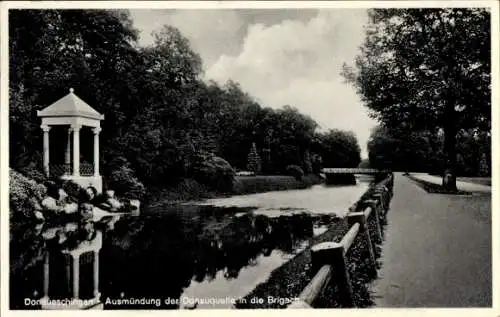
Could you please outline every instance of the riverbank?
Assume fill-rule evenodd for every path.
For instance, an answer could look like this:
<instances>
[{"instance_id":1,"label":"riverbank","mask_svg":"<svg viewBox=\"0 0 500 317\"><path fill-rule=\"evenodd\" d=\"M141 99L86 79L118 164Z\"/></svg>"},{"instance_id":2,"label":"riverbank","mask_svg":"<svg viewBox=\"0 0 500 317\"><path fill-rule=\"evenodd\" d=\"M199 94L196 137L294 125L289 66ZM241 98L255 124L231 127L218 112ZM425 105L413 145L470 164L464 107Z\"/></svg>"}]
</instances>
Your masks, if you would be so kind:
<instances>
[{"instance_id":1,"label":"riverbank","mask_svg":"<svg viewBox=\"0 0 500 317\"><path fill-rule=\"evenodd\" d=\"M254 309L285 308L289 305L289 301L278 299L292 299L297 298L316 273L311 268L311 249L315 244L332 241L339 242L350 229L344 218L336 218L325 233L312 238L306 248L292 259L273 271L267 281L259 285L255 289L236 304L236 308L250 308ZM369 290L369 284L373 279L370 275L370 259L366 255L366 242L360 235L354 242L347 256L347 267L351 280L356 307L361 308L373 306L374 302ZM335 287L329 287L317 298L314 308L340 308L339 297L339 290ZM363 206L362 202L373 194L374 186L368 189L350 209L358 212ZM381 256L381 245L374 245L374 254L377 261ZM373 216L368 223L370 228L376 227ZM376 239L374 229L370 234L372 241ZM255 298L263 300L258 302L251 300ZM376 267L379 268L379 262Z\"/></svg>"},{"instance_id":2,"label":"riverbank","mask_svg":"<svg viewBox=\"0 0 500 317\"><path fill-rule=\"evenodd\" d=\"M330 228L327 232L312 239L309 246L301 253L272 272L270 278L264 283L259 285L241 301L236 304L236 308L243 309L257 309L286 308L290 302L284 301L279 301L279 299L296 299L314 276L311 265L311 247L317 243L334 241L339 242L349 229L346 222L338 219ZM364 240L357 239L350 251L348 257L348 269L351 276L351 281L355 298L354 299L358 308L370 307L374 303L370 293L367 283L371 280L369 276L369 259L364 252L366 247ZM340 308L341 306L337 299L339 298L337 289L332 287L327 289L324 293L320 295L315 304L315 308ZM375 249L377 260L380 256L380 246ZM252 298L265 299L257 303L251 303ZM275 299L270 301L269 297Z\"/></svg>"},{"instance_id":3,"label":"riverbank","mask_svg":"<svg viewBox=\"0 0 500 317\"><path fill-rule=\"evenodd\" d=\"M224 197L235 195L242 195L286 190L305 189L317 184L320 184L323 180L318 175L310 174L303 177L302 180L298 180L291 176L281 175L236 176L233 191L229 193L220 193L210 190L207 186L203 185L192 179L185 179L175 187L164 189L152 189L147 197L148 205L153 206L162 204L173 205L185 202Z\"/></svg>"},{"instance_id":4,"label":"riverbank","mask_svg":"<svg viewBox=\"0 0 500 317\"><path fill-rule=\"evenodd\" d=\"M294 298L298 296L313 277L311 265L311 254L310 250L312 246L318 243L329 241L337 241L341 239L348 229L347 223L338 218L330 227L326 232L311 239L308 247L299 254L272 272L271 275L267 281L257 286L252 292L245 296L243 301L239 301L235 306L241 309L250 308L255 309L286 308L289 302L271 301L267 300L269 296L277 299ZM251 298L261 298L265 300L257 303L252 303Z\"/></svg>"},{"instance_id":5,"label":"riverbank","mask_svg":"<svg viewBox=\"0 0 500 317\"><path fill-rule=\"evenodd\" d=\"M321 176L310 174L298 180L291 176L281 175L237 176L236 176L232 192L222 193L211 190L206 186L192 179L183 179L180 183L173 187L169 188L148 188L147 195L143 200L144 205L150 206L163 205L175 205L190 201L197 201L206 199L221 198L230 196L298 189L305 189L322 182ZM40 209L40 203L47 190L45 186L11 169L10 172L10 190L11 220L11 224L23 223L31 219L35 220L35 212ZM20 213L25 217L17 217Z\"/></svg>"},{"instance_id":6,"label":"riverbank","mask_svg":"<svg viewBox=\"0 0 500 317\"><path fill-rule=\"evenodd\" d=\"M179 296L224 298L228 296L236 298L246 295L264 283L270 287L265 296L277 296L272 287L279 287L285 294L288 290L287 281L292 283L298 294L308 282L312 271L303 268L310 263L309 254L300 252L308 245L313 245L322 239L339 240L345 233L345 224L337 227L336 216L341 217L366 191L369 185L366 181L354 186L327 186L317 185L307 189L287 190L237 196L200 202L196 205L182 204L175 206L159 206L157 214L151 208L143 217L126 220L118 223L116 229L107 235L116 247L103 248L101 255L101 292L107 296L117 296L123 292L126 294L175 297ZM37 286L31 283L23 284L14 285L23 285L17 298L21 300ZM305 186L293 179L277 176L275 184L280 181L293 185ZM263 178L244 177L247 183L252 181L254 185L267 179ZM151 288L149 284L164 280L168 284L160 283L158 288ZM27 275L21 270L16 280L23 281ZM266 283L272 274L276 286ZM17 231L15 239L23 235L23 231ZM23 259L31 259L30 255L20 254ZM127 283L121 284L124 276L128 276ZM300 260L287 263L298 255ZM38 266L31 270L38 276ZM330 228L326 236L320 235ZM27 250L18 246L15 250ZM275 271L283 274L271 273Z\"/></svg>"}]
</instances>

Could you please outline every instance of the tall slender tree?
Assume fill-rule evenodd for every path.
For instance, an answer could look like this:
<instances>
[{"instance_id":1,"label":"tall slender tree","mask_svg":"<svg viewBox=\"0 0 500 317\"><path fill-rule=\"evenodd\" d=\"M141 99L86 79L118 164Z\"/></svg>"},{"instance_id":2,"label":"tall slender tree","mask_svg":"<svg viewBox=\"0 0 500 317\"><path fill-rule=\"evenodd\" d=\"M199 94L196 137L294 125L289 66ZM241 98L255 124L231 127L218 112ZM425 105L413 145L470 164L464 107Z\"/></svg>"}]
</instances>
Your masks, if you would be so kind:
<instances>
[{"instance_id":1,"label":"tall slender tree","mask_svg":"<svg viewBox=\"0 0 500 317\"><path fill-rule=\"evenodd\" d=\"M252 142L252 146L250 151L248 155L248 159L247 168L251 171L257 174L260 173L261 169L261 159L257 151L256 144Z\"/></svg>"}]
</instances>

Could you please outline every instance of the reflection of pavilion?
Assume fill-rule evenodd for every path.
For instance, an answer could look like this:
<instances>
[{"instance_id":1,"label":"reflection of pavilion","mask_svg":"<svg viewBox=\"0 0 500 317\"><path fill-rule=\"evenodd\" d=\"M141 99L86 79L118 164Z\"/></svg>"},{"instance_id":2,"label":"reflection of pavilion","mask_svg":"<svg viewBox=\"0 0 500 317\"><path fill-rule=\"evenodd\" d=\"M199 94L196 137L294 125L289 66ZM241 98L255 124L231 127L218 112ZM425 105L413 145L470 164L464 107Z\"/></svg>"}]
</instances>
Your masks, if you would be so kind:
<instances>
[{"instance_id":1,"label":"reflection of pavilion","mask_svg":"<svg viewBox=\"0 0 500 317\"><path fill-rule=\"evenodd\" d=\"M93 308L102 309L102 303L100 302L99 281L99 252L102 247L102 235L101 231L97 231L95 236L92 240L79 242L77 246L75 247L52 251L45 254L43 270L44 271L43 282L43 289L44 293L42 309L80 309ZM52 300L50 287L53 282L60 283L61 277L56 276L51 276L50 271L50 256L54 256L58 257L61 256L65 259L64 263L66 273L63 279L69 284L71 284L71 293L64 299L72 302L66 304L66 305L47 303L48 300ZM92 269L93 291L89 298L82 299L80 292L82 280L86 280L86 276L82 279L80 268L82 263L81 259L85 257L89 258L90 255L92 259ZM54 281L54 277L56 277L58 281Z\"/></svg>"},{"instance_id":2,"label":"reflection of pavilion","mask_svg":"<svg viewBox=\"0 0 500 317\"><path fill-rule=\"evenodd\" d=\"M54 227L44 228L37 228L41 235L51 246L47 250L44 256L43 267L43 296L40 300L41 309L103 309L103 305L100 301L99 276L99 253L103 245L103 233L113 230L116 223L125 215L137 215L137 213L111 213L95 208L90 219L81 219L77 222L68 222Z\"/></svg>"}]
</instances>

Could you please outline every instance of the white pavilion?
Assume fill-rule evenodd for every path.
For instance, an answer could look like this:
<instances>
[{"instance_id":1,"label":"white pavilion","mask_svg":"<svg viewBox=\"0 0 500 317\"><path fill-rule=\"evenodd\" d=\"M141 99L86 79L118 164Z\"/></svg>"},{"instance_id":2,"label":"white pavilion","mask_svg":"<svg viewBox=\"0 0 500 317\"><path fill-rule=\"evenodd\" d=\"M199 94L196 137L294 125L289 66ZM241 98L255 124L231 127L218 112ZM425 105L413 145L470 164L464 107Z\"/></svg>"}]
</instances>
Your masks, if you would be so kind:
<instances>
[{"instance_id":1,"label":"white pavilion","mask_svg":"<svg viewBox=\"0 0 500 317\"><path fill-rule=\"evenodd\" d=\"M43 163L46 176L59 176L63 179L71 180L83 187L94 186L100 194L102 191L102 178L99 171L99 134L101 130L100 121L104 119L104 115L99 113L76 95L75 96L74 91L71 87L68 94L51 105L40 111L37 111L37 116L42 118L41 126L43 133ZM52 126L62 126L67 127L67 144L64 155L64 165L51 165L50 161L49 134ZM80 164L80 130L87 127L92 129L94 137L93 158L93 164Z\"/></svg>"}]
</instances>

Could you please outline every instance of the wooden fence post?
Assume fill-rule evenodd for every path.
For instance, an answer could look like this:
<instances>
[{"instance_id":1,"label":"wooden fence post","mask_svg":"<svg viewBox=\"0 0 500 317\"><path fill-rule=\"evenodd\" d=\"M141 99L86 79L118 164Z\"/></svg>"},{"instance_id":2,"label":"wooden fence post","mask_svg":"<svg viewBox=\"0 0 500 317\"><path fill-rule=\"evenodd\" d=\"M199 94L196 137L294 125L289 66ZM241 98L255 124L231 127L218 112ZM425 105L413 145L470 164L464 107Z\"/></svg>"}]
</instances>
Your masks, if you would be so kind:
<instances>
[{"instance_id":1,"label":"wooden fence post","mask_svg":"<svg viewBox=\"0 0 500 317\"><path fill-rule=\"evenodd\" d=\"M363 234L367 245L367 249L369 258L371 263L371 268L370 273L373 277L377 276L377 265L373 248L367 223L367 216L369 216L371 211L367 209L367 213L363 212L358 212L349 214L347 218L348 223L349 227L355 224L355 223L359 223L360 227L360 234Z\"/></svg>"},{"instance_id":2,"label":"wooden fence post","mask_svg":"<svg viewBox=\"0 0 500 317\"><path fill-rule=\"evenodd\" d=\"M325 265L332 265L334 277L332 280L338 284L340 300L341 305L345 307L355 307L354 296L347 266L343 244L332 242L324 242L316 245L311 248L311 255L313 268L320 268Z\"/></svg>"},{"instance_id":3,"label":"wooden fence post","mask_svg":"<svg viewBox=\"0 0 500 317\"><path fill-rule=\"evenodd\" d=\"M375 227L377 238L377 242L380 243L383 241L383 234L381 226L381 221L382 221L379 209L377 207L377 202L374 200L367 200L364 202L368 207L366 208L371 208L372 212L374 213L375 221L376 229Z\"/></svg>"},{"instance_id":4,"label":"wooden fence post","mask_svg":"<svg viewBox=\"0 0 500 317\"><path fill-rule=\"evenodd\" d=\"M386 198L387 196L388 198L389 194L388 184L385 184L380 187L380 192L384 193L385 195Z\"/></svg>"},{"instance_id":5,"label":"wooden fence post","mask_svg":"<svg viewBox=\"0 0 500 317\"><path fill-rule=\"evenodd\" d=\"M329 265L333 264L335 256L335 251L332 250L337 247L337 243L333 242L322 242L315 245L311 247L311 254L312 270L315 275L319 271L321 267L325 265Z\"/></svg>"},{"instance_id":6,"label":"wooden fence post","mask_svg":"<svg viewBox=\"0 0 500 317\"><path fill-rule=\"evenodd\" d=\"M372 194L372 197L378 200L379 200L380 203L383 210L383 213L385 216L387 208L385 201L384 194L379 192L376 192Z\"/></svg>"}]
</instances>

